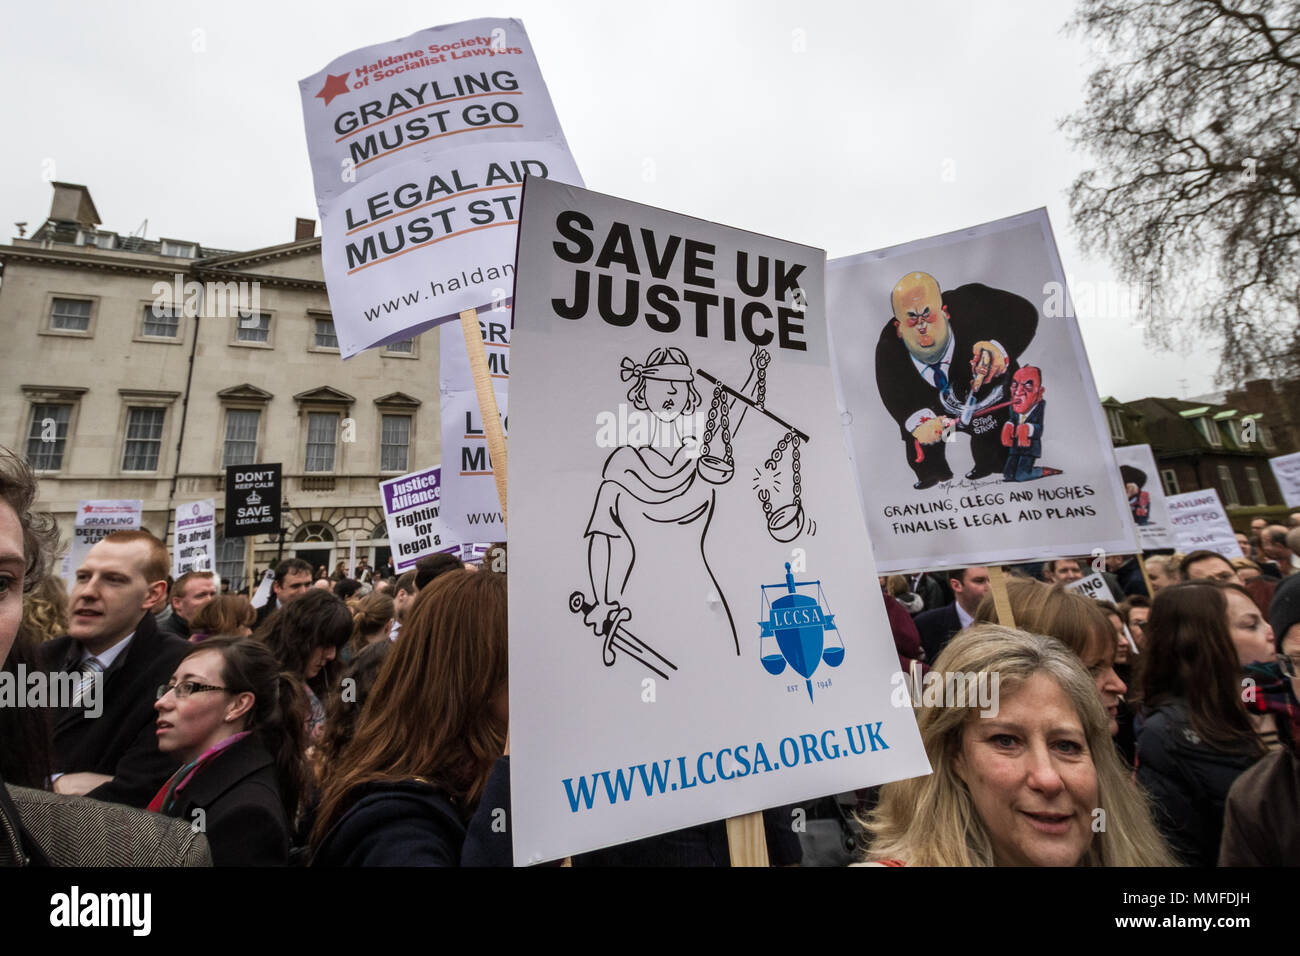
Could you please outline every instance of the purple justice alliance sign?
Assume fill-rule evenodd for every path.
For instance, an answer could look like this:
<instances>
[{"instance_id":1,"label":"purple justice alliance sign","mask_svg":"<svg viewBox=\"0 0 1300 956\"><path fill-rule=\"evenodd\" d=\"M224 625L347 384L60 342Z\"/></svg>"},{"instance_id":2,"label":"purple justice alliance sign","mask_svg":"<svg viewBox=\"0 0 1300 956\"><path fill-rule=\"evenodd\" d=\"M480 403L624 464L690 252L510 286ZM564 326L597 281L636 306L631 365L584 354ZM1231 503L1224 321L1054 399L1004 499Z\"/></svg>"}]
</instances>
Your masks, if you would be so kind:
<instances>
[{"instance_id":1,"label":"purple justice alliance sign","mask_svg":"<svg viewBox=\"0 0 1300 956\"><path fill-rule=\"evenodd\" d=\"M396 568L400 572L412 568L420 558L442 551L453 549L440 518L441 492L440 467L433 467L381 482L380 487L387 522L388 534Z\"/></svg>"}]
</instances>

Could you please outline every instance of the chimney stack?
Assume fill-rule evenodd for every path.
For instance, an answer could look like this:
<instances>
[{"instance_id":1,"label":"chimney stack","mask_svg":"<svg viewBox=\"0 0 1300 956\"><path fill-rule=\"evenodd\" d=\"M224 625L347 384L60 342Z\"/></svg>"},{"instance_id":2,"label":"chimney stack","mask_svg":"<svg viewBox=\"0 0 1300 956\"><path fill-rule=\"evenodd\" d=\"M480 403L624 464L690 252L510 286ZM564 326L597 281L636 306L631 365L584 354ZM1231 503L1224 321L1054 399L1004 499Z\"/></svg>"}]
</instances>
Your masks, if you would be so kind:
<instances>
[{"instance_id":1,"label":"chimney stack","mask_svg":"<svg viewBox=\"0 0 1300 956\"><path fill-rule=\"evenodd\" d=\"M314 219L309 219L298 217L295 221L295 241L298 242L314 238L316 224Z\"/></svg>"}]
</instances>

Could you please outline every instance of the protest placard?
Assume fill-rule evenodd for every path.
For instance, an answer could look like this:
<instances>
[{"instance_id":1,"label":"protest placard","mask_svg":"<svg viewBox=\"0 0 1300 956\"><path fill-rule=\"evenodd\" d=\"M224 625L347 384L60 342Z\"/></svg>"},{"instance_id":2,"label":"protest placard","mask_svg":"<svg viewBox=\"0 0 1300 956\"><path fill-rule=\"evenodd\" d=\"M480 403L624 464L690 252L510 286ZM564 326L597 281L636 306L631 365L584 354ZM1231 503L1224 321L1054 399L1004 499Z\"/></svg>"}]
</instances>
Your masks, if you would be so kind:
<instances>
[{"instance_id":1,"label":"protest placard","mask_svg":"<svg viewBox=\"0 0 1300 956\"><path fill-rule=\"evenodd\" d=\"M1300 507L1300 452L1271 458L1269 462L1285 503L1291 507Z\"/></svg>"},{"instance_id":2,"label":"protest placard","mask_svg":"<svg viewBox=\"0 0 1300 956\"><path fill-rule=\"evenodd\" d=\"M1066 589L1076 591L1094 600L1103 600L1108 601L1113 600L1113 596L1108 585L1103 577L1097 573L1093 573L1065 585Z\"/></svg>"},{"instance_id":3,"label":"protest placard","mask_svg":"<svg viewBox=\"0 0 1300 956\"><path fill-rule=\"evenodd\" d=\"M83 500L79 502L74 521L73 537L64 567L64 578L70 582L93 545L115 531L124 530L139 530L141 526L142 499L109 499L105 500Z\"/></svg>"},{"instance_id":4,"label":"protest placard","mask_svg":"<svg viewBox=\"0 0 1300 956\"><path fill-rule=\"evenodd\" d=\"M929 770L903 686L846 455L830 377L822 251L531 177L521 219L511 374L515 416L511 436L510 640L513 838L516 863L532 863L818 796L925 773Z\"/></svg>"},{"instance_id":5,"label":"protest placard","mask_svg":"<svg viewBox=\"0 0 1300 956\"><path fill-rule=\"evenodd\" d=\"M557 176L567 182L581 181L576 167L565 150L543 143L493 143L443 150L398 164L320 205L322 225L322 262L341 355L346 358L372 346L410 337L430 327L455 319L460 311L506 300L512 287L519 198L523 176Z\"/></svg>"},{"instance_id":6,"label":"protest placard","mask_svg":"<svg viewBox=\"0 0 1300 956\"><path fill-rule=\"evenodd\" d=\"M224 537L241 537L278 532L280 528L282 503L282 462L244 465L231 465L226 467L224 512L225 524Z\"/></svg>"},{"instance_id":7,"label":"protest placard","mask_svg":"<svg viewBox=\"0 0 1300 956\"><path fill-rule=\"evenodd\" d=\"M457 324L448 324L440 330L440 402L442 459L448 466L443 476L443 521L450 534L459 540L506 540L507 536L490 455L466 350L463 329ZM503 429L507 433L509 358L512 311L503 305L479 311L478 320Z\"/></svg>"},{"instance_id":8,"label":"protest placard","mask_svg":"<svg viewBox=\"0 0 1300 956\"><path fill-rule=\"evenodd\" d=\"M414 567L418 559L440 552L460 552L460 542L449 537L440 517L441 491L440 466L435 466L381 482L379 486L395 568L400 573Z\"/></svg>"},{"instance_id":9,"label":"protest placard","mask_svg":"<svg viewBox=\"0 0 1300 956\"><path fill-rule=\"evenodd\" d=\"M1167 505L1171 523L1175 535L1177 551L1186 554L1196 550L1211 550L1227 558L1244 557L1236 540L1234 531L1224 510L1216 490L1206 489L1167 497Z\"/></svg>"},{"instance_id":10,"label":"protest placard","mask_svg":"<svg viewBox=\"0 0 1300 956\"><path fill-rule=\"evenodd\" d=\"M176 505L172 572L174 579L190 571L214 571L216 566L215 533L215 501L210 499Z\"/></svg>"},{"instance_id":11,"label":"protest placard","mask_svg":"<svg viewBox=\"0 0 1300 956\"><path fill-rule=\"evenodd\" d=\"M1133 522L1137 530L1141 547L1145 550L1175 548L1176 543L1157 466L1150 445L1130 445L1115 448L1114 452Z\"/></svg>"},{"instance_id":12,"label":"protest placard","mask_svg":"<svg viewBox=\"0 0 1300 956\"><path fill-rule=\"evenodd\" d=\"M1139 550L1097 395L1045 209L829 263L827 273L829 313L837 381L864 511L881 573L944 567L1006 564L1102 549L1117 554Z\"/></svg>"},{"instance_id":13,"label":"protest placard","mask_svg":"<svg viewBox=\"0 0 1300 956\"><path fill-rule=\"evenodd\" d=\"M568 152L561 128L523 24L517 20L484 18L424 29L398 40L369 46L344 54L299 84L308 146L318 205L419 154L448 147L517 141L546 142Z\"/></svg>"}]
</instances>

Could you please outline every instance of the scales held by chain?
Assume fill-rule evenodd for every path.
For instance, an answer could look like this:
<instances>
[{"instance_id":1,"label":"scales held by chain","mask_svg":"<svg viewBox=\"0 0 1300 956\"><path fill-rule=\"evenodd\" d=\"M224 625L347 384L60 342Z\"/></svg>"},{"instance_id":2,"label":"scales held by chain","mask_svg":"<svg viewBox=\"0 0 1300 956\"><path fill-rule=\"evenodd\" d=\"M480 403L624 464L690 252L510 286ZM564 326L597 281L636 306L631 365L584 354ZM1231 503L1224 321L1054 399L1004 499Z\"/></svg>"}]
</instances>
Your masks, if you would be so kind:
<instances>
[{"instance_id":1,"label":"scales held by chain","mask_svg":"<svg viewBox=\"0 0 1300 956\"><path fill-rule=\"evenodd\" d=\"M800 444L810 442L810 437L766 408L766 369L770 361L770 353L761 349L756 362L758 380L756 401L733 389L702 369L697 370L700 377L712 383L714 388L697 466L699 477L713 484L726 484L734 476L735 466L731 439L729 394L783 427L786 431L764 463L764 471L756 470L755 487L766 518L769 534L779 542L791 542L807 528L810 534L815 533L815 523L807 519L803 508L800 454ZM788 448L790 452L792 479L792 502L775 507L771 502L772 491L779 488L780 461ZM722 456L710 453L710 445L716 433L724 446Z\"/></svg>"},{"instance_id":2,"label":"scales held by chain","mask_svg":"<svg viewBox=\"0 0 1300 956\"><path fill-rule=\"evenodd\" d=\"M762 603L760 626L760 659L764 668L774 676L782 674L788 666L805 679L810 702L813 698L811 677L822 661L830 667L838 667L844 659L845 649L819 580L795 583L790 562L786 562L784 583L761 585ZM799 587L816 588L816 597L798 592ZM786 592L773 599L769 599L769 590Z\"/></svg>"}]
</instances>

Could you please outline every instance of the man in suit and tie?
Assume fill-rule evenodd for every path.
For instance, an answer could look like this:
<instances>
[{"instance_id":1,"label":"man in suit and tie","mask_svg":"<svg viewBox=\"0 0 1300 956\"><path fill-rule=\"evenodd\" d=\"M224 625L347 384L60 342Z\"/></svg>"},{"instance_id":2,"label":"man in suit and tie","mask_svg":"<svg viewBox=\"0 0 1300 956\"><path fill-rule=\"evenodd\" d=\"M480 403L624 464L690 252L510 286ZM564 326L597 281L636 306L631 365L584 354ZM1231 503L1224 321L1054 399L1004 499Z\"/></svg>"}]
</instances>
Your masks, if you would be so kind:
<instances>
[{"instance_id":1,"label":"man in suit and tie","mask_svg":"<svg viewBox=\"0 0 1300 956\"><path fill-rule=\"evenodd\" d=\"M932 666L942 650L953 637L972 623L974 615L981 601L991 588L988 567L977 566L952 570L949 575L949 583L954 595L954 603L923 612L914 619L928 661Z\"/></svg>"},{"instance_id":2,"label":"man in suit and tie","mask_svg":"<svg viewBox=\"0 0 1300 956\"><path fill-rule=\"evenodd\" d=\"M915 271L901 278L891 293L894 318L883 328L875 353L877 387L887 411L899 425L909 465L916 476L915 489L922 490L953 477L946 459L946 443L956 429L970 434L974 466L966 475L968 481L1003 472L1008 452L1000 441L999 426L1007 379L1017 371L1019 356L1035 337L1039 311L1030 301L1012 293L973 282L942 293L934 277Z\"/></svg>"},{"instance_id":3,"label":"man in suit and tie","mask_svg":"<svg viewBox=\"0 0 1300 956\"><path fill-rule=\"evenodd\" d=\"M277 565L272 586L272 595L265 605L259 608L254 627L258 627L277 609L306 594L312 585L312 569L310 563L298 558L289 558L282 561Z\"/></svg>"},{"instance_id":4,"label":"man in suit and tie","mask_svg":"<svg viewBox=\"0 0 1300 956\"><path fill-rule=\"evenodd\" d=\"M1001 441L1008 451L1003 473L1004 480L1020 482L1060 474L1060 469L1035 466L1035 462L1042 454L1042 440L1045 411L1044 390L1041 379L1041 370L1034 366L1025 366L1014 374L1011 381L1011 413L1002 428Z\"/></svg>"},{"instance_id":5,"label":"man in suit and tie","mask_svg":"<svg viewBox=\"0 0 1300 956\"><path fill-rule=\"evenodd\" d=\"M158 752L155 734L155 689L168 681L178 663L193 649L186 640L159 632L152 610L166 598L169 557L164 544L146 531L118 531L92 546L76 575L70 599L69 635L43 644L39 657L45 670L76 675L77 691L71 704L54 715L54 790L58 793L87 796L143 808L178 766L175 757Z\"/></svg>"}]
</instances>

